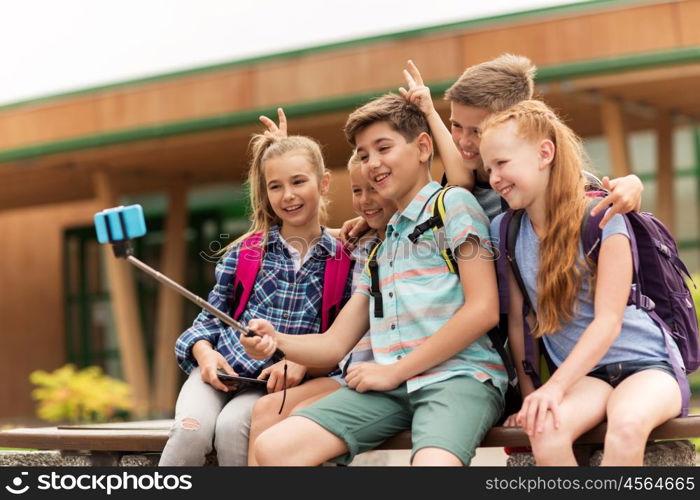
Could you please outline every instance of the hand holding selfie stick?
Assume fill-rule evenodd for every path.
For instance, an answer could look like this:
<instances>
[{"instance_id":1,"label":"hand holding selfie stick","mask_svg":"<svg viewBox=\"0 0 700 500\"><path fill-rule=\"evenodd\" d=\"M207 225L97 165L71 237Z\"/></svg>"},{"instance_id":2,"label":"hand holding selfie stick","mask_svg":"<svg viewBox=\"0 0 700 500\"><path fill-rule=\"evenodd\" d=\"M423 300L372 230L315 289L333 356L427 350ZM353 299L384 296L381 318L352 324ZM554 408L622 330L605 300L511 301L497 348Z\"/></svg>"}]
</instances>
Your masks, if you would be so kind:
<instances>
[{"instance_id":1,"label":"hand holding selfie stick","mask_svg":"<svg viewBox=\"0 0 700 500\"><path fill-rule=\"evenodd\" d=\"M102 244L111 243L115 257L124 259L207 311L245 336L250 337L257 335L248 328L228 315L174 281L149 266L133 256L133 250L130 245L130 240L145 235L146 231L145 221L142 207L138 205L131 205L126 207L122 206L104 210L94 215L94 221L98 242ZM286 357L283 352L278 348L272 356L282 358Z\"/></svg>"}]
</instances>

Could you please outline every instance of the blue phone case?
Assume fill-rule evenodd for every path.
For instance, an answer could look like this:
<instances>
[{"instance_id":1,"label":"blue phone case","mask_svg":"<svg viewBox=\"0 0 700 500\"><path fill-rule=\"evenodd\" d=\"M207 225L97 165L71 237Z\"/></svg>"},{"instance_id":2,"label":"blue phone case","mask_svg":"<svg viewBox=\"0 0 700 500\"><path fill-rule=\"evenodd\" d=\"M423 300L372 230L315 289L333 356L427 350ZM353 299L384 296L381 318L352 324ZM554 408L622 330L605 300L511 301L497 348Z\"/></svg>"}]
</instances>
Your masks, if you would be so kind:
<instances>
[{"instance_id":1,"label":"blue phone case","mask_svg":"<svg viewBox=\"0 0 700 500\"><path fill-rule=\"evenodd\" d=\"M122 206L104 210L94 215L94 221L98 242L102 244L131 239L140 237L146 234L146 227L142 206L137 204L124 207Z\"/></svg>"}]
</instances>

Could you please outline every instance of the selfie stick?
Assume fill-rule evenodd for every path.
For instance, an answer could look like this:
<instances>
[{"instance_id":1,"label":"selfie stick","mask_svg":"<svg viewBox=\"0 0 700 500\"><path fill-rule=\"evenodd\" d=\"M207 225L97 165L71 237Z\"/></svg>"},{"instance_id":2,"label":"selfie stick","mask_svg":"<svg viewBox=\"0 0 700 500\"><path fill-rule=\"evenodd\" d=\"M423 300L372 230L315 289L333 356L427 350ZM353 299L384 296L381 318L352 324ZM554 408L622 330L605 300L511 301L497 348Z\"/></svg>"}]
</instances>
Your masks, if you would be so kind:
<instances>
[{"instance_id":1,"label":"selfie stick","mask_svg":"<svg viewBox=\"0 0 700 500\"><path fill-rule=\"evenodd\" d=\"M176 282L134 257L130 243L131 239L144 236L146 232L145 220L142 207L138 205L122 206L104 210L94 215L94 221L98 242L102 244L111 243L115 258L122 258L210 313L227 325L232 327L248 338L256 335L245 326L200 297L191 292ZM284 353L278 348L272 356L284 358Z\"/></svg>"}]
</instances>

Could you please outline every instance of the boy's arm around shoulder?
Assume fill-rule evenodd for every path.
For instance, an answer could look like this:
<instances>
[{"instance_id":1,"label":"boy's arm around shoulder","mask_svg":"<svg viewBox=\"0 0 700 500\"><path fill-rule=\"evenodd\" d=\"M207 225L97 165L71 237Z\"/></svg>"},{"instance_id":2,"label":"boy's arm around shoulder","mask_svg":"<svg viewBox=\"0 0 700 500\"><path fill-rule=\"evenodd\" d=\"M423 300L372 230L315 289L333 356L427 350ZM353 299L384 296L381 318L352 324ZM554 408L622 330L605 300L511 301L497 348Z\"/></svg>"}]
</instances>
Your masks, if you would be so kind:
<instances>
[{"instance_id":1,"label":"boy's arm around shoulder","mask_svg":"<svg viewBox=\"0 0 700 500\"><path fill-rule=\"evenodd\" d=\"M605 227L614 215L619 214L624 214L633 211L640 211L641 207L642 195L644 188L642 181L636 175L631 174L623 177L617 178L611 180L607 176L602 178L602 187L609 192L591 211L591 215L594 216L600 211L610 207L610 208L601 220L599 224L601 228Z\"/></svg>"}]
</instances>

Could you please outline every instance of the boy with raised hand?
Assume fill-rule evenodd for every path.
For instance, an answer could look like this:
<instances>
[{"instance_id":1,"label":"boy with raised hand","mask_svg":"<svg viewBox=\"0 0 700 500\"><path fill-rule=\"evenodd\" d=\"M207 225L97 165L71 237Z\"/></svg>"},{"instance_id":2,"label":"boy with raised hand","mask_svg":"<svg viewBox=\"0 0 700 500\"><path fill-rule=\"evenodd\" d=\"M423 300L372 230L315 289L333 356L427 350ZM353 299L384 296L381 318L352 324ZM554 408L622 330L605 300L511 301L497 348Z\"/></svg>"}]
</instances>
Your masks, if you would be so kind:
<instances>
[{"instance_id":1,"label":"boy with raised hand","mask_svg":"<svg viewBox=\"0 0 700 500\"><path fill-rule=\"evenodd\" d=\"M490 186L479 150L481 121L493 113L500 112L519 102L532 99L536 68L527 57L505 54L492 60L467 68L457 81L445 91L445 97L450 103L450 128L449 132L434 107L428 87L424 85L420 72L414 63L409 60L404 73L409 89L400 88L402 95L421 109L426 115L445 169L446 180L449 184L458 185L471 189L491 220L508 207ZM592 210L592 216L607 207L612 207L601 221L601 228L615 214L639 209L643 187L640 179L635 174L615 179L603 178L601 185L611 193ZM451 141L445 140L449 133Z\"/></svg>"},{"instance_id":2,"label":"boy with raised hand","mask_svg":"<svg viewBox=\"0 0 700 500\"><path fill-rule=\"evenodd\" d=\"M371 184L382 197L395 201L399 208L387 225L386 239L376 253L380 291L371 286L371 277L365 273L355 294L339 314L328 335L295 337L276 333L269 323L253 319L248 326L263 337L240 339L252 357L266 358L279 346L289 359L312 366L338 362L369 328L375 363L362 363L349 369L346 379L348 386L301 410L262 434L256 442L256 458L261 465L316 465L331 459L346 464L358 453L372 449L397 432L411 428L413 441L412 465L468 465L480 440L501 414L507 380L502 361L485 334L498 322L498 297L486 217L471 193L458 187L445 194L445 237L457 260L460 274L450 272L444 261L432 230L425 231L415 243L408 237L431 216L430 208L442 186L430 178L432 143L424 113L403 98L390 93L363 106L351 114L345 126L346 137L355 148Z\"/></svg>"},{"instance_id":3,"label":"boy with raised hand","mask_svg":"<svg viewBox=\"0 0 700 500\"><path fill-rule=\"evenodd\" d=\"M480 140L479 131L480 123L491 114L502 111L519 102L532 99L534 88L535 67L527 57L505 54L492 60L469 67L445 93L445 97L450 103L450 130L446 127L434 106L429 89L424 83L417 66L409 60L403 74L409 87L399 89L402 96L417 106L425 114L445 170L444 184L461 186L472 191L490 219L507 209L507 205L490 186L479 151ZM601 200L592 211L593 216L610 205L611 208L601 221L601 228L615 214L640 209L643 186L640 180L635 174L615 179L603 178L601 185L611 193ZM351 242L368 229L358 218L345 223L339 234L342 240Z\"/></svg>"}]
</instances>

